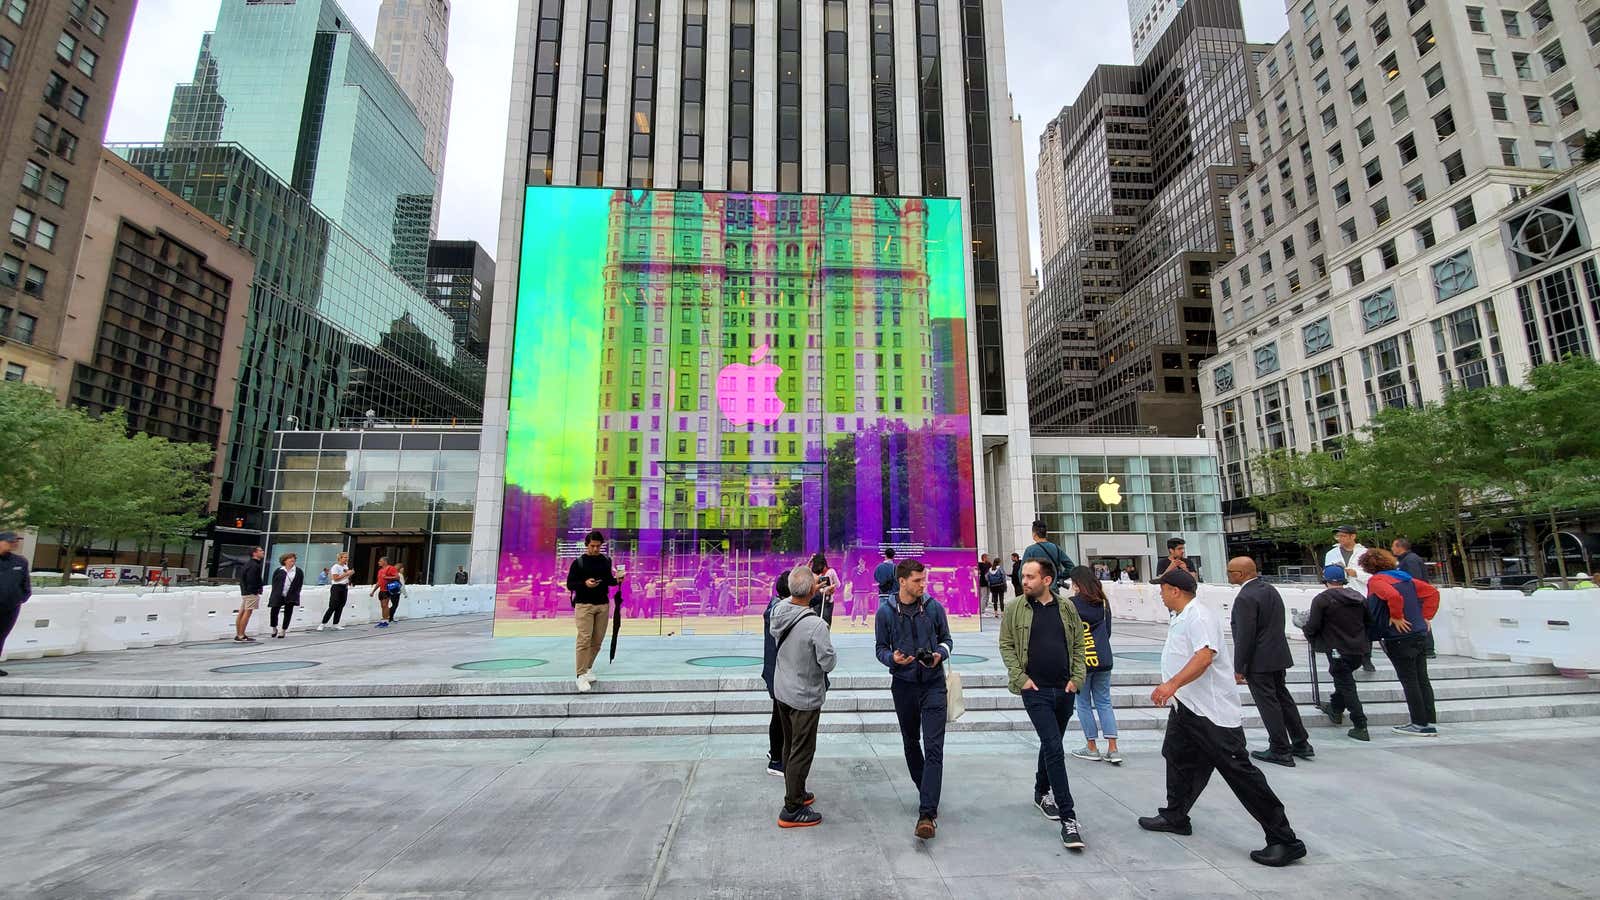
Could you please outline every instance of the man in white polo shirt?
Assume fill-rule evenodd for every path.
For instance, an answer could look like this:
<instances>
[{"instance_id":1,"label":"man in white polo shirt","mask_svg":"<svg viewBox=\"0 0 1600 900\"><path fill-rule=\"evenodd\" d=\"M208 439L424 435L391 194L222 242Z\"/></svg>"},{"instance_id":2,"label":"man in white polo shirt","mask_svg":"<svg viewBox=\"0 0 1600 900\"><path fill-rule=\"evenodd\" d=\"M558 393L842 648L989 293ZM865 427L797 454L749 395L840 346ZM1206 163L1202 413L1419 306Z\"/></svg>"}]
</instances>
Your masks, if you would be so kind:
<instances>
[{"instance_id":1,"label":"man in white polo shirt","mask_svg":"<svg viewBox=\"0 0 1600 900\"><path fill-rule=\"evenodd\" d=\"M1368 575L1359 565L1360 560L1367 550L1358 540L1358 529L1351 525L1340 525L1334 531L1336 543L1325 555L1324 567L1338 565L1345 569L1348 587L1363 595L1367 594L1367 585ZM1362 666L1362 671L1370 673L1376 671L1372 656L1369 652Z\"/></svg>"},{"instance_id":2,"label":"man in white polo shirt","mask_svg":"<svg viewBox=\"0 0 1600 900\"><path fill-rule=\"evenodd\" d=\"M1139 825L1146 830L1187 835L1193 833L1189 813L1214 772L1219 772L1244 807L1263 826L1268 846L1250 853L1251 860L1266 866L1284 866L1307 855L1304 843L1298 840L1263 773L1250 761L1242 725L1242 706L1235 683L1232 662L1219 616L1196 600L1197 581L1182 569L1169 569L1159 580L1163 604L1174 614L1162 654L1162 682L1150 695L1157 707L1173 702L1162 751L1167 763L1167 803L1156 816L1138 818Z\"/></svg>"}]
</instances>

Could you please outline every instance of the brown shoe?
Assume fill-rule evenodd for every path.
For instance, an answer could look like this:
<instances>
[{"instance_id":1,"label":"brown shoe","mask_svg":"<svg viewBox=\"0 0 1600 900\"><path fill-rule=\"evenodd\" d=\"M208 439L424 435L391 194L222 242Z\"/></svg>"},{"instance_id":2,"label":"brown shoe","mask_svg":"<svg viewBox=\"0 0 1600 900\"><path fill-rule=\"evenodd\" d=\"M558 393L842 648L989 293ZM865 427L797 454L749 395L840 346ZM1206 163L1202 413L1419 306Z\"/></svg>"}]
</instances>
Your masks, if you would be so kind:
<instances>
[{"instance_id":1,"label":"brown shoe","mask_svg":"<svg viewBox=\"0 0 1600 900\"><path fill-rule=\"evenodd\" d=\"M918 821L914 831L915 836L920 839L926 840L934 837L936 830L936 824L933 819L926 817L921 817Z\"/></svg>"}]
</instances>

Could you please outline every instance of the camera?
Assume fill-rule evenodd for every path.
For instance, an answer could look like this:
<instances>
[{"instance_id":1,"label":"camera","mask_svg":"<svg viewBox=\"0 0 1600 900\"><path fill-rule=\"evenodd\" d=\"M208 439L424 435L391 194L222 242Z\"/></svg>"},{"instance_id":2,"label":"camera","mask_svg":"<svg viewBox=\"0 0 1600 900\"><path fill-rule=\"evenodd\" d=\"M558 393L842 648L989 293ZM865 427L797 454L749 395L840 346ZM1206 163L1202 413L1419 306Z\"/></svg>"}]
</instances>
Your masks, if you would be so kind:
<instances>
[{"instance_id":1,"label":"camera","mask_svg":"<svg viewBox=\"0 0 1600 900\"><path fill-rule=\"evenodd\" d=\"M934 652L930 649L918 649L915 653L915 659L919 662L930 666L934 664L936 660Z\"/></svg>"}]
</instances>

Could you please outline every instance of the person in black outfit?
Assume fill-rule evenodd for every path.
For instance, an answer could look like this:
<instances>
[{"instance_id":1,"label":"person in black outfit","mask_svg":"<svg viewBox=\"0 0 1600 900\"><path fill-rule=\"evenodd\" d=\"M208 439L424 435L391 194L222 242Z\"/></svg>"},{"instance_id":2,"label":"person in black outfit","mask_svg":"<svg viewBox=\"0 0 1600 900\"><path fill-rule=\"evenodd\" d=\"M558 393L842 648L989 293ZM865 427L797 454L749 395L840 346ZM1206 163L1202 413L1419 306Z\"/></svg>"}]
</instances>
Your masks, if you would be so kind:
<instances>
[{"instance_id":1,"label":"person in black outfit","mask_svg":"<svg viewBox=\"0 0 1600 900\"><path fill-rule=\"evenodd\" d=\"M31 579L27 560L13 552L18 541L18 535L12 531L2 531L0 535L0 652L3 652L5 642L19 617L21 606L31 598ZM0 677L7 674L4 670L0 670Z\"/></svg>"},{"instance_id":2,"label":"person in black outfit","mask_svg":"<svg viewBox=\"0 0 1600 900\"><path fill-rule=\"evenodd\" d=\"M789 570L780 573L775 582L775 596L763 613L763 633L764 637L762 677L769 695L773 700L773 711L769 726L769 749L766 772L779 777L785 776L783 722L778 702L773 694L773 685L778 649L776 640L771 633L771 619L774 606L789 601L791 594L788 581Z\"/></svg>"},{"instance_id":3,"label":"person in black outfit","mask_svg":"<svg viewBox=\"0 0 1600 900\"><path fill-rule=\"evenodd\" d=\"M459 566L453 577L453 583L459 585L464 585L470 583L469 575L463 566Z\"/></svg>"},{"instance_id":4,"label":"person in black outfit","mask_svg":"<svg viewBox=\"0 0 1600 900\"><path fill-rule=\"evenodd\" d=\"M254 611L258 608L261 594L265 583L264 558L264 550L260 547L254 547L248 559L228 558L240 567L238 579L241 597L240 606L236 620L236 631L235 642L255 642L254 638L249 637L246 633L248 623Z\"/></svg>"},{"instance_id":5,"label":"person in black outfit","mask_svg":"<svg viewBox=\"0 0 1600 900\"><path fill-rule=\"evenodd\" d=\"M1157 563L1155 574L1155 583L1170 567L1176 567L1188 572L1199 582L1200 576L1198 564L1186 557L1185 552L1186 545L1183 538L1172 538L1167 541L1168 556Z\"/></svg>"},{"instance_id":6,"label":"person in black outfit","mask_svg":"<svg viewBox=\"0 0 1600 900\"><path fill-rule=\"evenodd\" d=\"M1021 571L1022 563L1020 553L1013 552L1011 555L1012 566L1010 572L1010 579L1012 584L1015 597L1021 597L1024 592L1022 584Z\"/></svg>"},{"instance_id":7,"label":"person in black outfit","mask_svg":"<svg viewBox=\"0 0 1600 900\"><path fill-rule=\"evenodd\" d=\"M1005 593L1008 582L1008 577L1003 568L1001 559L997 553L991 560L991 567L987 575L986 580L991 599L991 604L997 617L1003 614L1005 606Z\"/></svg>"},{"instance_id":8,"label":"person in black outfit","mask_svg":"<svg viewBox=\"0 0 1600 900\"><path fill-rule=\"evenodd\" d=\"M1320 707L1334 725L1342 724L1344 710L1349 709L1353 727L1346 734L1355 740L1368 741L1367 718L1358 694L1353 673L1360 669L1372 652L1367 627L1366 598L1347 586L1347 576L1342 566L1326 566L1322 575L1326 589L1313 598L1302 630L1315 652L1327 652L1329 661L1329 673L1335 687L1327 705Z\"/></svg>"},{"instance_id":9,"label":"person in black outfit","mask_svg":"<svg viewBox=\"0 0 1600 900\"><path fill-rule=\"evenodd\" d=\"M271 592L269 598L270 622L273 629L273 636L280 639L286 637L294 609L299 604L304 581L304 572L297 565L297 555L285 552L280 558L280 567L274 571L271 581ZM282 621L281 629L279 625L280 610Z\"/></svg>"},{"instance_id":10,"label":"person in black outfit","mask_svg":"<svg viewBox=\"0 0 1600 900\"><path fill-rule=\"evenodd\" d=\"M1294 665L1285 630L1285 607L1276 589L1260 579L1254 561L1248 557L1237 557L1228 563L1227 573L1230 583L1240 586L1232 611L1235 681L1248 686L1269 736L1269 750L1252 752L1252 757L1259 760L1292 767L1296 757L1308 760L1315 756L1294 700L1286 687L1286 671Z\"/></svg>"},{"instance_id":11,"label":"person in black outfit","mask_svg":"<svg viewBox=\"0 0 1600 900\"><path fill-rule=\"evenodd\" d=\"M573 559L565 585L571 592L577 626L575 664L577 689L581 692L589 692L597 679L591 670L606 634L610 607L610 588L620 585L625 575L625 569L614 566L609 556L601 552L606 537L598 530L591 530L585 537L585 553Z\"/></svg>"}]
</instances>

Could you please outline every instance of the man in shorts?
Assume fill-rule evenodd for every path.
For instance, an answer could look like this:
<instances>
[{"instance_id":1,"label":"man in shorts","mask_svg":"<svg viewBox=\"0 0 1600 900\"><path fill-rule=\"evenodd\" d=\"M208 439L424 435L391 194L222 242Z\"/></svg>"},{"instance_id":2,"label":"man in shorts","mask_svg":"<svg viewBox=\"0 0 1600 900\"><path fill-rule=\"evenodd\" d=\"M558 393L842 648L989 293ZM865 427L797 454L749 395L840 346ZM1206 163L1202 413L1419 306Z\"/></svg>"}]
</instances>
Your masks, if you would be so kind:
<instances>
[{"instance_id":1,"label":"man in shorts","mask_svg":"<svg viewBox=\"0 0 1600 900\"><path fill-rule=\"evenodd\" d=\"M260 547L256 547L251 550L250 558L241 563L239 578L241 601L236 620L236 631L235 642L255 642L246 633L247 626L253 612L258 608L264 581L264 550Z\"/></svg>"}]
</instances>

